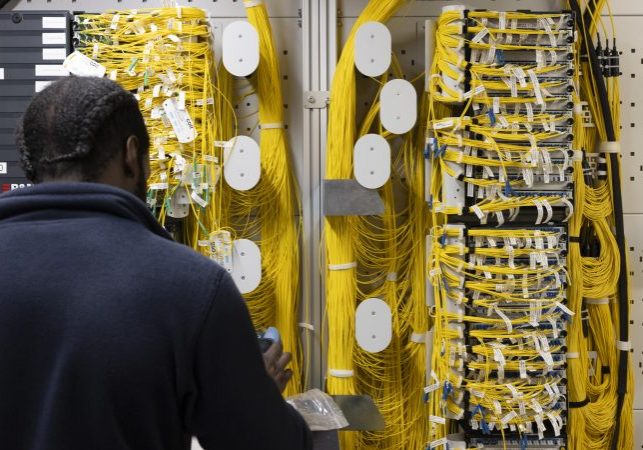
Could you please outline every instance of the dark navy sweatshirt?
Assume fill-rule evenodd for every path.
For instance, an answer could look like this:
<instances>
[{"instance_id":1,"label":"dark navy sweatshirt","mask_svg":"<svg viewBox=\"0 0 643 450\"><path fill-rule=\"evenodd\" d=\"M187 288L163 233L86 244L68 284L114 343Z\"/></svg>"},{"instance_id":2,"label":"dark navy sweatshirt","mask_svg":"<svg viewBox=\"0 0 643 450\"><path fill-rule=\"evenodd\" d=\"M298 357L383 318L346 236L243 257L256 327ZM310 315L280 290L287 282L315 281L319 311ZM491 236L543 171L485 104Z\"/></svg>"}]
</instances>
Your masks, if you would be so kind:
<instances>
[{"instance_id":1,"label":"dark navy sweatshirt","mask_svg":"<svg viewBox=\"0 0 643 450\"><path fill-rule=\"evenodd\" d=\"M48 183L0 195L0 448L10 450L188 450L191 435L197 436L204 449L293 450L309 448L309 431L300 417L282 398L272 379L267 375L246 306L229 275L216 264L172 240L139 199L125 191L105 185L86 183Z\"/></svg>"}]
</instances>

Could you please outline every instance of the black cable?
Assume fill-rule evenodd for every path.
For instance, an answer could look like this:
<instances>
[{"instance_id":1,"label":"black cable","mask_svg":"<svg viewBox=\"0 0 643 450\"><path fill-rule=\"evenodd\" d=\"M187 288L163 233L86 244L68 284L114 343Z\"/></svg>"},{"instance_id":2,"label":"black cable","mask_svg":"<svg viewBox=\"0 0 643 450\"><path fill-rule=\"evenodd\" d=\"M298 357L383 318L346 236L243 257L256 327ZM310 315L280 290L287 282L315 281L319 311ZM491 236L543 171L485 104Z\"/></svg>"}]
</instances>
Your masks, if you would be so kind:
<instances>
[{"instance_id":1,"label":"black cable","mask_svg":"<svg viewBox=\"0 0 643 450\"><path fill-rule=\"evenodd\" d=\"M629 341L628 286L623 219L622 197L620 182L620 170L619 157L617 153L609 153L612 178L613 204L615 220L615 231L621 265L618 281L619 327L619 340L625 342ZM615 133L605 84L599 61L589 31L583 23L581 10L577 0L570 0L570 4L574 12L578 27L582 32L585 45L581 52L587 54L598 92L606 133L607 141L615 141ZM615 412L615 428L611 440L611 450L617 450L618 440L618 432L620 428L620 417L627 388L628 350L619 350L618 354L617 391L617 404Z\"/></svg>"}]
</instances>

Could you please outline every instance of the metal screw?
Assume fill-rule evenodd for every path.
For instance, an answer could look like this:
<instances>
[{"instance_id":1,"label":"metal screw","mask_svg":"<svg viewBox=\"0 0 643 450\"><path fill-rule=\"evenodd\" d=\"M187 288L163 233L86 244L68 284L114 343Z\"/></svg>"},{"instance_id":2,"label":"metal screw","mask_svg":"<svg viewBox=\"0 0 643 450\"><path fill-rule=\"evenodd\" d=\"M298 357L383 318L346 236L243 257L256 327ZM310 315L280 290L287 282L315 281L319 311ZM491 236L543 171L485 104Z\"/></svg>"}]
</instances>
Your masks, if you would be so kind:
<instances>
[{"instance_id":1,"label":"metal screw","mask_svg":"<svg viewBox=\"0 0 643 450\"><path fill-rule=\"evenodd\" d=\"M307 98L307 99L309 103L315 103L316 101L315 97L311 95Z\"/></svg>"}]
</instances>

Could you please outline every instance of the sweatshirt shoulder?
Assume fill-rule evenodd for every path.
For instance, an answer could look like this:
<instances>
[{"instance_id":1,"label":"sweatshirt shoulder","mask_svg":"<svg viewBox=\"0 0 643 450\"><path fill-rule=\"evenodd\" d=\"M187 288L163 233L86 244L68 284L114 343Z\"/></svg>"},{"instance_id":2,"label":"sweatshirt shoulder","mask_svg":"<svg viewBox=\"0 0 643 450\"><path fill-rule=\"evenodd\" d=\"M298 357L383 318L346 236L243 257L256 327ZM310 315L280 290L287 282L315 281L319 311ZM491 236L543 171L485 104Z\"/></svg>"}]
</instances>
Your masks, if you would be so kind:
<instances>
[{"instance_id":1,"label":"sweatshirt shoulder","mask_svg":"<svg viewBox=\"0 0 643 450\"><path fill-rule=\"evenodd\" d=\"M149 234L145 245L148 256L148 260L153 262L155 266L161 267L171 271L175 275L180 274L184 274L187 278L200 279L199 281L208 281L217 283L228 273L225 269L213 261L197 252L188 246L169 240L157 235Z\"/></svg>"}]
</instances>

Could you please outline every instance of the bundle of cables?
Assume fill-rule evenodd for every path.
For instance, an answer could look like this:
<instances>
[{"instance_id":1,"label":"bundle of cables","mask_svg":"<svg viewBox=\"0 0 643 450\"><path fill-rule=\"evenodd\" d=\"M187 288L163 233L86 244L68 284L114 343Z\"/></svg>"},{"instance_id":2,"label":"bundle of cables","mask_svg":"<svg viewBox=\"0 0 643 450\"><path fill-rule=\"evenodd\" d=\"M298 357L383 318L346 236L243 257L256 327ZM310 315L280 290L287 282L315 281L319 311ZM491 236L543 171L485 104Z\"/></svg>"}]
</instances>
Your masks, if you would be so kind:
<instances>
[{"instance_id":1,"label":"bundle of cables","mask_svg":"<svg viewBox=\"0 0 643 450\"><path fill-rule=\"evenodd\" d=\"M426 368L426 332L428 328L428 317L425 300L424 261L423 247L416 242L422 242L427 230L427 214L423 191L424 163L421 152L424 133L419 126L401 137L385 130L377 119L383 104L379 100L382 89L391 76L403 78L401 67L394 56L390 71L375 79L359 80L366 86L371 84L377 88L374 97L358 131L359 138L374 132L388 140L396 152L392 162L392 176L380 190L385 212L380 216L359 216L354 219L355 251L358 301L375 298L384 299L392 313L392 339L388 346L380 352L373 352L356 346L354 359L356 368L358 390L373 397L384 416L386 427L382 432L364 433L359 437L359 448L402 449L423 447L426 442L426 407L423 401L423 390Z\"/></svg>"},{"instance_id":2,"label":"bundle of cables","mask_svg":"<svg viewBox=\"0 0 643 450\"><path fill-rule=\"evenodd\" d=\"M150 151L151 175L149 180L148 203L161 223L171 231L176 239L217 260L230 259L230 234L222 229L219 219L221 204L220 189L221 149L214 146L217 135L218 112L214 100L218 95L215 85L212 46L209 26L204 11L196 8L168 8L107 12L100 14L84 14L77 16L76 49L106 67L109 77L136 94L150 135L151 147Z\"/></svg>"},{"instance_id":3,"label":"bundle of cables","mask_svg":"<svg viewBox=\"0 0 643 450\"><path fill-rule=\"evenodd\" d=\"M631 448L633 443L633 423L632 418L633 382L628 335L629 313L629 288L622 212L619 148L620 120L618 78L619 74L614 23L608 1L602 0L583 4L573 0L568 2L575 15L580 37L576 45L576 55L584 77L577 79L578 99L587 103L593 120L591 126L577 125L578 132L575 136L575 146L584 152L583 162L575 162L579 169L575 176L578 207L570 223L570 276L572 280L569 297L571 308L582 314L584 321L570 326L568 362L570 422L569 429L569 448L612 449ZM609 40L602 51L600 36L595 39L599 26L606 39L611 33L613 48L609 50ZM605 7L609 14L612 29L608 32L600 16Z\"/></svg>"},{"instance_id":4,"label":"bundle of cables","mask_svg":"<svg viewBox=\"0 0 643 450\"><path fill-rule=\"evenodd\" d=\"M437 212L447 214L461 214L464 202L440 198L443 176L465 183L467 212L475 213L484 225L491 214L499 224L515 219L521 208L536 210L535 224L546 223L553 218L552 207L565 206L571 215L571 164L568 143L571 139L571 77L573 70L568 59L573 39L571 16L563 14L504 13L479 11L450 10L440 15L435 40L435 53L431 69L430 96L432 103L462 104L460 117L442 117L431 113L429 125L432 134L427 150L436 164L431 201ZM524 23L531 23L531 28L525 28Z\"/></svg>"},{"instance_id":5,"label":"bundle of cables","mask_svg":"<svg viewBox=\"0 0 643 450\"><path fill-rule=\"evenodd\" d=\"M428 317L425 300L424 249L418 242L424 242L428 217L424 197L424 161L421 155L424 135L420 127L399 136L386 131L378 118L382 106L378 98L383 86L392 77L403 78L399 64L394 58L389 72L376 78L365 78L359 92L368 92L368 86L376 86L375 98L366 111L360 126L356 127L357 82L354 69L355 35L362 25L370 21L386 22L404 1L370 1L355 23L344 45L332 82L326 160L326 179L351 179L353 170L353 147L357 139L367 134L377 134L390 142L393 151L391 176L379 190L384 206L384 213L380 216L334 216L325 218L324 239L326 254L326 309L328 324L328 372L327 389L334 394L368 394L373 397L385 418L386 428L383 432L341 433L342 449L396 449L425 448L427 438L426 409L423 399L426 357L425 343L428 326ZM392 340L383 351L373 352L355 345L355 309L361 302L374 298L381 299L391 311ZM426 102L422 102L419 115L424 119L427 113Z\"/></svg>"},{"instance_id":6,"label":"bundle of cables","mask_svg":"<svg viewBox=\"0 0 643 450\"><path fill-rule=\"evenodd\" d=\"M286 396L302 390L301 353L297 328L299 313L299 242L301 222L299 195L288 145L288 140L284 126L283 102L279 64L266 7L262 2L250 1L245 4L249 22L253 25L259 34L260 50L260 61L256 74L250 80L258 97L262 178L253 193L260 228L263 276L269 280L273 289L272 296L274 315L274 325L280 330L285 351L291 352L293 356L290 366L294 375L286 390Z\"/></svg>"}]
</instances>

